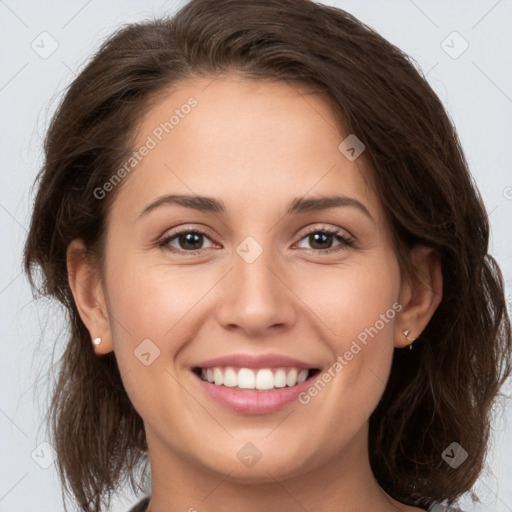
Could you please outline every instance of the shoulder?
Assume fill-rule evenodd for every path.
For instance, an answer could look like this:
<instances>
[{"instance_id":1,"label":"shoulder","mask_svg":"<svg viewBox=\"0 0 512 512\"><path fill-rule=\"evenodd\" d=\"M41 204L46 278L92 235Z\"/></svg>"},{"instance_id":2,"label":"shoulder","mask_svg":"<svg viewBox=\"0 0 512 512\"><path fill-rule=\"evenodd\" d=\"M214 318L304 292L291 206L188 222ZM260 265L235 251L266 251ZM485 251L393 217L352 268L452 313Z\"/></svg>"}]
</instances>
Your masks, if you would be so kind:
<instances>
[{"instance_id":1,"label":"shoulder","mask_svg":"<svg viewBox=\"0 0 512 512\"><path fill-rule=\"evenodd\" d=\"M150 496L146 496L127 512L145 512L150 500Z\"/></svg>"},{"instance_id":2,"label":"shoulder","mask_svg":"<svg viewBox=\"0 0 512 512\"><path fill-rule=\"evenodd\" d=\"M420 508L421 507L408 506L402 505L403 512L465 512L456 506L452 505L452 506L447 505L444 501L440 502L436 502L432 503L428 509Z\"/></svg>"},{"instance_id":3,"label":"shoulder","mask_svg":"<svg viewBox=\"0 0 512 512\"><path fill-rule=\"evenodd\" d=\"M464 512L459 508L455 506L450 506L443 503L436 503L438 502L434 503L429 507L428 512Z\"/></svg>"}]
</instances>

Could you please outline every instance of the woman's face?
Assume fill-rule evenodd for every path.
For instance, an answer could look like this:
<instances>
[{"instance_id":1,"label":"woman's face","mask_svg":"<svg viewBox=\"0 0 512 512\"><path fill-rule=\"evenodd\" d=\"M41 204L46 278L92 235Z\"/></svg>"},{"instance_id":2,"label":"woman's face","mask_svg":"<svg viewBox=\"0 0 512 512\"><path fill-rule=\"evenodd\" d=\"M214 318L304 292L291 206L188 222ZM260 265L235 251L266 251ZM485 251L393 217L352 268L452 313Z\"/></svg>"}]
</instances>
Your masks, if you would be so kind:
<instances>
[{"instance_id":1,"label":"woman's face","mask_svg":"<svg viewBox=\"0 0 512 512\"><path fill-rule=\"evenodd\" d=\"M350 133L340 133L326 100L282 83L253 82L227 75L217 79L196 79L185 82L149 110L138 132L134 170L129 162L109 218L103 293L109 310L111 336L105 336L107 348L111 339L127 393L143 419L152 461L180 460L193 466L243 480L259 481L299 474L338 459L340 454L362 453L367 443L367 423L385 388L394 347L405 341L398 321L403 291L397 261L379 201L365 181L362 158L354 159L361 147L347 152L354 138L339 146ZM321 372L294 387L296 374L300 381L314 369ZM201 375L217 381L212 383L202 380Z\"/></svg>"}]
</instances>

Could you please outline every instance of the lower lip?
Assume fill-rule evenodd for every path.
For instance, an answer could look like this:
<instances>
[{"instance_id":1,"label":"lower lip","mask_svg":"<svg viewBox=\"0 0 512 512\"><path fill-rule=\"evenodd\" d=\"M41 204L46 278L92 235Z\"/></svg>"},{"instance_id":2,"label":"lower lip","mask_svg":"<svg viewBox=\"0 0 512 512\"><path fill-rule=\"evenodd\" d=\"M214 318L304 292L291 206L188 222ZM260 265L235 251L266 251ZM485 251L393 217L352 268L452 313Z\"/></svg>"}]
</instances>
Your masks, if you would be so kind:
<instances>
[{"instance_id":1,"label":"lower lip","mask_svg":"<svg viewBox=\"0 0 512 512\"><path fill-rule=\"evenodd\" d=\"M202 380L196 373L192 372L205 392L214 400L218 403L234 411L247 414L265 414L274 412L282 409L292 402L297 399L299 394L307 389L310 385L311 378L293 387L287 387L266 391L259 391L249 390L243 391L221 385L216 385L207 381Z\"/></svg>"}]
</instances>

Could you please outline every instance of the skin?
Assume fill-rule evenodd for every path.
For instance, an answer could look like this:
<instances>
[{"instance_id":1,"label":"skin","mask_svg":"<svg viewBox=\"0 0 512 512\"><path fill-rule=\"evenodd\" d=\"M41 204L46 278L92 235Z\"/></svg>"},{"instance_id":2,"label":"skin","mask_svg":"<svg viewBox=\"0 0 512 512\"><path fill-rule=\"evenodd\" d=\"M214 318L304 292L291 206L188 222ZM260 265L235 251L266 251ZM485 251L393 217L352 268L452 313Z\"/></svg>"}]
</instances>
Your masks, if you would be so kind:
<instances>
[{"instance_id":1,"label":"skin","mask_svg":"<svg viewBox=\"0 0 512 512\"><path fill-rule=\"evenodd\" d=\"M127 393L144 422L152 472L151 512L240 510L247 511L419 511L393 500L379 487L371 472L368 455L368 420L385 388L394 349L410 344L401 331L408 328L413 339L423 331L442 298L442 279L439 261L431 249L417 246L410 255L432 290L417 278L402 278L379 199L373 191L361 157L352 163L337 148L347 134L337 129L335 119L324 97L282 83L249 81L233 74L215 78L190 79L160 99L147 113L138 130L137 149L160 123L192 96L199 102L121 183L109 217L104 275L83 257L84 245L78 238L68 248L69 281L82 319L93 339L101 335L102 343L94 348L99 356L114 350ZM312 367L328 369L366 327L371 326L398 301L402 308L307 405L295 402L272 414L246 415L229 410L211 400L199 386L189 368L200 361L237 352L252 354L279 353L313 363ZM220 199L226 206L226 213L203 212L176 205L164 205L139 218L145 207L163 194L192 194ZM373 219L351 205L285 216L286 207L295 198L318 198L335 192L360 200ZM195 241L198 255L177 238L160 248L159 239L193 227L207 234ZM306 230L315 227L336 229L353 240L353 246L346 246L334 236L316 243ZM161 354L147 367L133 353L143 339L151 339ZM264 250L256 260L248 264L235 250L250 235ZM252 468L241 463L236 454L250 440L263 454Z\"/></svg>"}]
</instances>

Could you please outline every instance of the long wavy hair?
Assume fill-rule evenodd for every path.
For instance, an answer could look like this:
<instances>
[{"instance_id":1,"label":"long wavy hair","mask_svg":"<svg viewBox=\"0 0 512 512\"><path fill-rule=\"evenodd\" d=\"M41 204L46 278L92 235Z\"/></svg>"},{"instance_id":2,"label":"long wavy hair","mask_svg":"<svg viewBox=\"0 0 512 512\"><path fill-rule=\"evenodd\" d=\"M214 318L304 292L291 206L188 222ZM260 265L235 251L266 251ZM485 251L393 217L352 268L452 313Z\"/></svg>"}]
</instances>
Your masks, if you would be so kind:
<instances>
[{"instance_id":1,"label":"long wavy hair","mask_svg":"<svg viewBox=\"0 0 512 512\"><path fill-rule=\"evenodd\" d=\"M186 79L234 71L254 80L276 80L310 87L327 97L345 133L355 133L366 147L363 157L389 222L401 270L414 273L408 254L414 243L432 246L440 255L444 284L442 301L412 350L395 350L390 377L382 399L370 418L369 449L371 468L380 486L397 501L425 508L444 498L451 503L472 487L485 464L494 401L511 370L511 332L500 268L488 253L489 225L485 207L472 179L456 132L444 107L411 58L344 10L305 0L191 0L173 16L122 27L106 41L67 89L47 131L44 147L45 159L35 183L37 187L29 231L24 250L24 268L34 292L57 299L68 311L69 338L61 361L48 415L63 490L86 512L97 512L107 507L116 488L129 482L134 490L139 490L136 472L147 465L147 448L142 419L134 409L124 389L114 354L96 357L89 334L78 313L68 282L65 251L76 236L85 240L88 255L102 266L108 213L122 184L99 201L93 191L107 182L134 150L134 137L142 117L155 100ZM454 470L440 455L455 440L469 453L461 470Z\"/></svg>"}]
</instances>

